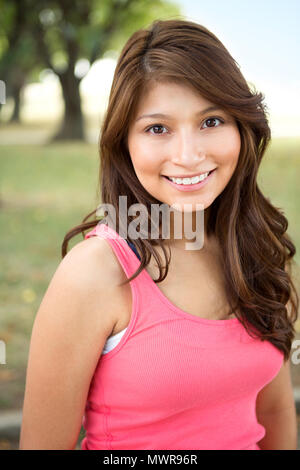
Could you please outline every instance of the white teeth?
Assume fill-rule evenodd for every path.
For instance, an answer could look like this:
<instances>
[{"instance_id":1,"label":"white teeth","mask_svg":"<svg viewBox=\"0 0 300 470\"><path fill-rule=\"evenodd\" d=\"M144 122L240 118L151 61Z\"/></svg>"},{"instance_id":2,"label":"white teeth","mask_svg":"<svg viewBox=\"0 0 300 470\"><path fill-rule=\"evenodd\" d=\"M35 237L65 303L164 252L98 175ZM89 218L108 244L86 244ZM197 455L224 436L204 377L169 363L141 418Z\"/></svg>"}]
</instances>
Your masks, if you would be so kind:
<instances>
[{"instance_id":1,"label":"white teeth","mask_svg":"<svg viewBox=\"0 0 300 470\"><path fill-rule=\"evenodd\" d=\"M193 184L195 184L203 180L208 176L209 172L206 173L199 176L197 176L190 178L174 178L170 177L170 180L178 184L188 185Z\"/></svg>"}]
</instances>

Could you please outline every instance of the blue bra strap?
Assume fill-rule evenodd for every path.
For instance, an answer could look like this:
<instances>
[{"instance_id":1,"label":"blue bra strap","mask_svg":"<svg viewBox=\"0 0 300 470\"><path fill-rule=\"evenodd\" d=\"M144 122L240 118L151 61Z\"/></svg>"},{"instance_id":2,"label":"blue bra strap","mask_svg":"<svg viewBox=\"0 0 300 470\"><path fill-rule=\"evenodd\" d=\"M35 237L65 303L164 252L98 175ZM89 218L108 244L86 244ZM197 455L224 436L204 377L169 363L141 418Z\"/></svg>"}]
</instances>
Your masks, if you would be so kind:
<instances>
[{"instance_id":1,"label":"blue bra strap","mask_svg":"<svg viewBox=\"0 0 300 470\"><path fill-rule=\"evenodd\" d=\"M130 247L134 252L139 260L141 260L141 259L133 243L132 243L127 240L126 241Z\"/></svg>"}]
</instances>

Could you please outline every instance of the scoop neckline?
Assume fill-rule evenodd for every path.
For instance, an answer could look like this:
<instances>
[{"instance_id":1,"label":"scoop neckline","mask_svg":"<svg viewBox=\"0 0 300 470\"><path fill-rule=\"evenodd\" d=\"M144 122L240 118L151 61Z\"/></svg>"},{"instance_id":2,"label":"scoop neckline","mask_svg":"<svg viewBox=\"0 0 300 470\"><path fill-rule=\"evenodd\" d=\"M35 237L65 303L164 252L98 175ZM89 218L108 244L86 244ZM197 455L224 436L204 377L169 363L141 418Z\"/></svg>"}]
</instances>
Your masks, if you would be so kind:
<instances>
[{"instance_id":1,"label":"scoop neckline","mask_svg":"<svg viewBox=\"0 0 300 470\"><path fill-rule=\"evenodd\" d=\"M196 316L180 308L170 301L160 289L145 268L143 269L144 274L150 282L156 292L159 296L162 301L177 314L182 315L191 320L213 326L221 326L227 324L233 325L236 324L240 324L239 318L219 319L221 320L213 319L208 319Z\"/></svg>"},{"instance_id":2,"label":"scoop neckline","mask_svg":"<svg viewBox=\"0 0 300 470\"><path fill-rule=\"evenodd\" d=\"M193 321L211 326L242 325L237 317L233 318L216 320L212 319L208 319L196 316L178 307L172 302L168 299L155 282L145 268L144 268L139 275L144 275L149 283L163 302L167 306L172 309L175 313ZM105 224L100 224L100 226L107 227L108 231L112 231L125 245L127 250L129 250L131 254L135 259L136 263L140 265L140 261L135 254L128 244L125 238L121 237L115 230Z\"/></svg>"}]
</instances>

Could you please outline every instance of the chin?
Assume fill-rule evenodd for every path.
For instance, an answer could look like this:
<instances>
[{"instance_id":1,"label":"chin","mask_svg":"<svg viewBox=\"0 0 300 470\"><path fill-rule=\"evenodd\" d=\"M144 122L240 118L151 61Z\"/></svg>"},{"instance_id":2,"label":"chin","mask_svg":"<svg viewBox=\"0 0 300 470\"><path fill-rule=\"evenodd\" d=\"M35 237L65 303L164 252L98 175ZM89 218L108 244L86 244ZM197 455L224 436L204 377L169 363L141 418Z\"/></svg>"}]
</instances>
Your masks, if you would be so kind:
<instances>
[{"instance_id":1,"label":"chin","mask_svg":"<svg viewBox=\"0 0 300 470\"><path fill-rule=\"evenodd\" d=\"M184 203L180 202L180 203L173 202L172 204L169 204L170 207L177 211L188 214L188 213L192 213L198 211L202 211L206 209L206 206L202 204L201 205L200 207L197 207L197 204L199 205L200 203Z\"/></svg>"}]
</instances>

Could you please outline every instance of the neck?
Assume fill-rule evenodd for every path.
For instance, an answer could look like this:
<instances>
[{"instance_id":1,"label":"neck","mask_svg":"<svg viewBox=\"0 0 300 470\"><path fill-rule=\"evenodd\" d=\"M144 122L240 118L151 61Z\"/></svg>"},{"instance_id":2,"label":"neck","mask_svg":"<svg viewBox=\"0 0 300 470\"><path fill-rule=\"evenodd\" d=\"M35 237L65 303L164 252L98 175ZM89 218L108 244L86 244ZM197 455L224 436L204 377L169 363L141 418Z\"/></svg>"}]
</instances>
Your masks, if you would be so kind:
<instances>
[{"instance_id":1,"label":"neck","mask_svg":"<svg viewBox=\"0 0 300 470\"><path fill-rule=\"evenodd\" d=\"M170 211L170 237L167 241L167 244L172 248L177 250L196 251L203 250L208 245L207 226L210 208L210 207L203 211L198 211L188 212ZM195 248L191 248L193 244Z\"/></svg>"}]
</instances>

